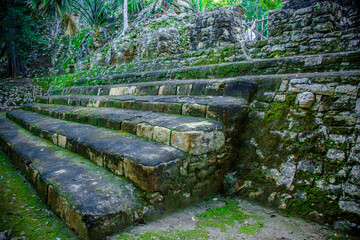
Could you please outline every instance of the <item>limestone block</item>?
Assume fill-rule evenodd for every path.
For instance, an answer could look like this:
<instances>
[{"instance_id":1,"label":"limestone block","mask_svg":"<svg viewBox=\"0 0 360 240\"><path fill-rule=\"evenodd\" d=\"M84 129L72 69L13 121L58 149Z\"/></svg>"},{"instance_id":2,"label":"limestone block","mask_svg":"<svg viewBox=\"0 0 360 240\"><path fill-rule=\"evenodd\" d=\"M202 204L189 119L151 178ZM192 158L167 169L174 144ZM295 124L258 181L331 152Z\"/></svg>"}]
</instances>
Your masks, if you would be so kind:
<instances>
[{"instance_id":1,"label":"limestone block","mask_svg":"<svg viewBox=\"0 0 360 240\"><path fill-rule=\"evenodd\" d=\"M356 165L355 167L354 165L351 171L349 176L349 180L350 182L355 184L359 186L360 186L360 165Z\"/></svg>"},{"instance_id":2,"label":"limestone block","mask_svg":"<svg viewBox=\"0 0 360 240\"><path fill-rule=\"evenodd\" d=\"M171 143L170 142L170 136L171 130L167 128L155 126L153 132L153 140L156 141L167 144Z\"/></svg>"},{"instance_id":3,"label":"limestone block","mask_svg":"<svg viewBox=\"0 0 360 240\"><path fill-rule=\"evenodd\" d=\"M172 131L171 136L171 146L173 146L185 152L189 152L190 146L190 142L194 136L190 136L191 133L187 132L184 132ZM193 135L195 134L194 132Z\"/></svg>"},{"instance_id":4,"label":"limestone block","mask_svg":"<svg viewBox=\"0 0 360 240\"><path fill-rule=\"evenodd\" d=\"M137 129L136 132L138 136L146 138L150 140L152 140L153 139L154 127L150 125L143 123L137 125Z\"/></svg>"},{"instance_id":5,"label":"limestone block","mask_svg":"<svg viewBox=\"0 0 360 240\"><path fill-rule=\"evenodd\" d=\"M137 128L136 124L134 122L128 121L123 121L121 124L121 130L132 134L136 134Z\"/></svg>"},{"instance_id":6,"label":"limestone block","mask_svg":"<svg viewBox=\"0 0 360 240\"><path fill-rule=\"evenodd\" d=\"M290 188L294 180L296 169L296 165L290 161L285 162L280 165L280 170L276 169L269 169L265 166L262 167L262 171L264 172L267 177L275 181L277 185L284 185L288 188Z\"/></svg>"},{"instance_id":7,"label":"limestone block","mask_svg":"<svg viewBox=\"0 0 360 240\"><path fill-rule=\"evenodd\" d=\"M119 87L115 88L111 88L109 94L110 95L124 95L124 89L126 88L122 87Z\"/></svg>"},{"instance_id":8,"label":"limestone block","mask_svg":"<svg viewBox=\"0 0 360 240\"><path fill-rule=\"evenodd\" d=\"M277 94L274 98L274 101L281 102L285 102L286 100L286 95Z\"/></svg>"},{"instance_id":9,"label":"limestone block","mask_svg":"<svg viewBox=\"0 0 360 240\"><path fill-rule=\"evenodd\" d=\"M171 145L186 152L188 152L193 155L199 155L210 152L218 151L224 146L225 142L225 137L223 133L218 131L214 132L190 131L185 132L181 132L173 131L171 135Z\"/></svg>"},{"instance_id":10,"label":"limestone block","mask_svg":"<svg viewBox=\"0 0 360 240\"><path fill-rule=\"evenodd\" d=\"M307 57L305 60L305 61L304 65L307 66L316 66L321 65L323 61L323 57L321 56L310 56L312 57Z\"/></svg>"},{"instance_id":11,"label":"limestone block","mask_svg":"<svg viewBox=\"0 0 360 240\"><path fill-rule=\"evenodd\" d=\"M301 108L308 109L311 107L315 100L315 95L313 93L309 92L305 92L297 95L296 102L295 102L297 105L298 103Z\"/></svg>"},{"instance_id":12,"label":"limestone block","mask_svg":"<svg viewBox=\"0 0 360 240\"><path fill-rule=\"evenodd\" d=\"M346 142L351 142L354 141L350 138L352 137L343 136L345 135L334 134L330 134L329 137L334 143L339 144L344 144Z\"/></svg>"},{"instance_id":13,"label":"limestone block","mask_svg":"<svg viewBox=\"0 0 360 240\"><path fill-rule=\"evenodd\" d=\"M293 84L295 85L291 85L291 86L289 89L290 92L311 92L315 94L323 95L327 95L329 96L333 95L335 91L334 89L335 88L328 85L322 84Z\"/></svg>"},{"instance_id":14,"label":"limestone block","mask_svg":"<svg viewBox=\"0 0 360 240\"><path fill-rule=\"evenodd\" d=\"M182 114L185 115L189 115L199 117L204 117L206 115L206 111L207 107L206 105L192 104L184 104L182 107Z\"/></svg>"},{"instance_id":15,"label":"limestone block","mask_svg":"<svg viewBox=\"0 0 360 240\"><path fill-rule=\"evenodd\" d=\"M124 95L135 95L136 90L136 86L132 86L128 87L124 87Z\"/></svg>"},{"instance_id":16,"label":"limestone block","mask_svg":"<svg viewBox=\"0 0 360 240\"><path fill-rule=\"evenodd\" d=\"M279 180L277 184L285 185L288 188L290 188L294 179L296 170L296 165L293 163L289 161L288 161L284 163L282 163L280 169L281 173L279 177Z\"/></svg>"},{"instance_id":17,"label":"limestone block","mask_svg":"<svg viewBox=\"0 0 360 240\"><path fill-rule=\"evenodd\" d=\"M104 166L104 159L103 154L101 154L94 150L89 148L86 148L87 155L91 161L95 163L99 166Z\"/></svg>"},{"instance_id":18,"label":"limestone block","mask_svg":"<svg viewBox=\"0 0 360 240\"><path fill-rule=\"evenodd\" d=\"M357 86L349 85L340 85L335 88L335 93L342 94L351 95L349 96L355 97L357 96L358 88Z\"/></svg>"},{"instance_id":19,"label":"limestone block","mask_svg":"<svg viewBox=\"0 0 360 240\"><path fill-rule=\"evenodd\" d=\"M289 81L290 80L283 80L279 88L279 91L283 91L282 92L287 90L288 85Z\"/></svg>"},{"instance_id":20,"label":"limestone block","mask_svg":"<svg viewBox=\"0 0 360 240\"><path fill-rule=\"evenodd\" d=\"M345 153L343 151L335 149L329 149L326 155L326 157L332 160L337 161L343 161L345 158Z\"/></svg>"},{"instance_id":21,"label":"limestone block","mask_svg":"<svg viewBox=\"0 0 360 240\"><path fill-rule=\"evenodd\" d=\"M58 135L58 141L57 139L58 146L63 147L61 148L66 148L67 139L68 138L59 134Z\"/></svg>"},{"instance_id":22,"label":"limestone block","mask_svg":"<svg viewBox=\"0 0 360 240\"><path fill-rule=\"evenodd\" d=\"M176 90L177 90L175 86L171 85L163 85L159 87L159 90L158 95L174 95L176 94Z\"/></svg>"},{"instance_id":23,"label":"limestone block","mask_svg":"<svg viewBox=\"0 0 360 240\"><path fill-rule=\"evenodd\" d=\"M345 185L344 183L343 189L344 187L344 191L348 196L353 197L360 198L360 187L350 183L346 183Z\"/></svg>"},{"instance_id":24,"label":"limestone block","mask_svg":"<svg viewBox=\"0 0 360 240\"><path fill-rule=\"evenodd\" d=\"M339 205L340 209L344 210L342 211L353 213L360 214L360 205L354 201L339 201Z\"/></svg>"},{"instance_id":25,"label":"limestone block","mask_svg":"<svg viewBox=\"0 0 360 240\"><path fill-rule=\"evenodd\" d=\"M356 146L352 148L349 159L351 161L359 162L360 164L360 146L358 143Z\"/></svg>"},{"instance_id":26,"label":"limestone block","mask_svg":"<svg viewBox=\"0 0 360 240\"><path fill-rule=\"evenodd\" d=\"M178 85L176 93L179 95L190 95L193 87L193 84L184 84L179 86Z\"/></svg>"},{"instance_id":27,"label":"limestone block","mask_svg":"<svg viewBox=\"0 0 360 240\"><path fill-rule=\"evenodd\" d=\"M297 166L297 170L307 172L313 174L321 174L323 169L323 163L321 162L316 162L316 163L307 159L305 159L300 161L299 161Z\"/></svg>"}]
</instances>

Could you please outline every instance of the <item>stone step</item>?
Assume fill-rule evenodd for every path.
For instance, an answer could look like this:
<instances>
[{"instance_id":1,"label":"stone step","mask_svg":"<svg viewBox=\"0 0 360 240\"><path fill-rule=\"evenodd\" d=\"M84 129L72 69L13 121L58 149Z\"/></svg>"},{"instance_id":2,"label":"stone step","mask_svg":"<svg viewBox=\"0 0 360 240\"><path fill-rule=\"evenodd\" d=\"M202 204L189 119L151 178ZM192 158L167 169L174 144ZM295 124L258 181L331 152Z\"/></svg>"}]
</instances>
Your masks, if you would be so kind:
<instances>
[{"instance_id":1,"label":"stone step","mask_svg":"<svg viewBox=\"0 0 360 240\"><path fill-rule=\"evenodd\" d=\"M118 95L134 95L139 96L170 95L193 96L221 96L240 97L248 101L251 101L257 89L258 83L253 79L260 77L255 75L254 78L247 77L240 78L220 79L176 80L168 81L122 84L113 85L91 86L78 86L51 91L48 95L91 95L95 96Z\"/></svg>"},{"instance_id":2,"label":"stone step","mask_svg":"<svg viewBox=\"0 0 360 240\"><path fill-rule=\"evenodd\" d=\"M335 86L332 83L348 81L349 83L360 80L360 71L344 71L313 73L284 74L272 75L248 76L220 79L178 80L125 84L92 86L77 86L49 92L49 95L91 95L95 96L118 95L134 95L138 96L153 95L169 95L192 96L199 96L203 95L212 96L223 96L240 97L245 99L250 102L255 98L267 99L274 93L282 83L290 82L286 88L282 87L281 91L314 91L315 95L317 93L316 86L308 86L310 84L323 84L327 82L331 85L328 89L330 94L336 92ZM297 80L303 79L302 83ZM303 82L309 83L307 85Z\"/></svg>"},{"instance_id":3,"label":"stone step","mask_svg":"<svg viewBox=\"0 0 360 240\"><path fill-rule=\"evenodd\" d=\"M76 79L72 85L78 86L89 85L105 85L121 83L146 82L153 81L159 81L181 79L210 79L234 77L250 75L288 74L293 73L319 72L336 71L341 71L358 70L360 63L360 51L351 51L347 52L340 52L301 56L287 57L268 59L255 59L251 61L245 61L201 66L177 68L166 70L126 73L119 74L113 73L106 76L91 78Z\"/></svg>"},{"instance_id":4,"label":"stone step","mask_svg":"<svg viewBox=\"0 0 360 240\"><path fill-rule=\"evenodd\" d=\"M37 136L39 136L59 146L89 159L98 165L104 167L119 176L124 176L133 182L140 188L147 191L160 191L165 192L174 182L182 162L186 159L186 155L181 151L170 146L153 142L150 142L126 133L121 133L117 131L100 128L89 125L82 124L64 121L21 110L15 110L7 113L7 117Z\"/></svg>"},{"instance_id":5,"label":"stone step","mask_svg":"<svg viewBox=\"0 0 360 240\"><path fill-rule=\"evenodd\" d=\"M56 95L52 96L43 96L38 98L38 102L48 104L53 104L77 106L90 107L111 107L127 109L157 112L182 115L211 119L222 122L227 126L232 126L238 121L245 117L248 110L248 102L245 100L240 98L216 96L179 96L175 95L157 96L136 96L130 95L108 96L65 95Z\"/></svg>"},{"instance_id":6,"label":"stone step","mask_svg":"<svg viewBox=\"0 0 360 240\"><path fill-rule=\"evenodd\" d=\"M32 135L7 119L3 114L0 118L0 141L1 145L4 149L15 162L31 184L35 187L39 195L63 221L79 235L81 239L101 239L128 226L133 224L140 219L146 216L146 202L142 196L142 191L137 189L132 183L122 177L118 177L106 170L88 161L84 158L76 155L70 152Z\"/></svg>"},{"instance_id":7,"label":"stone step","mask_svg":"<svg viewBox=\"0 0 360 240\"><path fill-rule=\"evenodd\" d=\"M218 122L201 118L173 115L163 113L159 113L111 108L92 108L72 106L37 104L30 104L23 106L23 109L60 119L87 124L118 130L122 130L129 133L155 141L170 145L192 155L199 155L211 152L218 151L224 144L224 125Z\"/></svg>"}]
</instances>

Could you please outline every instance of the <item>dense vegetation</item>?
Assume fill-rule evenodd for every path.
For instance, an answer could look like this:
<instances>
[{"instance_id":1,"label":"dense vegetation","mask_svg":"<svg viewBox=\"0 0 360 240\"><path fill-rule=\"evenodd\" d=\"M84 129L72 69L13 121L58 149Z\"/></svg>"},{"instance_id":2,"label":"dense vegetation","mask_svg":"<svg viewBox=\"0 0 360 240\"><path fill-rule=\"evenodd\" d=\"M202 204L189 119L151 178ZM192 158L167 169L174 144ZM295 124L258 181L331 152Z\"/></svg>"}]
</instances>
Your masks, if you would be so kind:
<instances>
[{"instance_id":1,"label":"dense vegetation","mask_svg":"<svg viewBox=\"0 0 360 240\"><path fill-rule=\"evenodd\" d=\"M127 34L127 26L141 14L160 14L167 9L171 8L178 12L185 11L191 11L197 14L203 11L211 10L215 7L223 7L236 4L240 4L247 8L247 20L263 18L267 16L268 10L281 7L281 0L185 0L181 1L171 0L43 0L0 0L0 7L0 76L5 77L31 76L48 75L52 73L49 69L59 66L63 66L76 59L80 59L95 50L103 46L111 39ZM56 60L55 55L63 55ZM56 74L62 73L58 71Z\"/></svg>"}]
</instances>

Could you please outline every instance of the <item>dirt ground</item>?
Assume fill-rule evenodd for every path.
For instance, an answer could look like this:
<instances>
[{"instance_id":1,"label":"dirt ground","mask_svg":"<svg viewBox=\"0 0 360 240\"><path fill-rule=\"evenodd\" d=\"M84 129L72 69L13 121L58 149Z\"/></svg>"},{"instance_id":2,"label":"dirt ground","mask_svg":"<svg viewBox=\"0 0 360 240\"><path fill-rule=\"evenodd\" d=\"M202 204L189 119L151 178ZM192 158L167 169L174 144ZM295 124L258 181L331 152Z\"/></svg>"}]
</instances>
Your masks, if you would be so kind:
<instances>
[{"instance_id":1,"label":"dirt ground","mask_svg":"<svg viewBox=\"0 0 360 240\"><path fill-rule=\"evenodd\" d=\"M277 239L286 240L303 240L358 239L344 234L339 234L329 228L294 217L285 216L274 210L263 207L238 198L230 198L232 199L218 197L206 202L202 202L156 221L144 225L140 225L122 233L113 235L108 239L226 239L273 240ZM237 214L232 214L237 211Z\"/></svg>"}]
</instances>

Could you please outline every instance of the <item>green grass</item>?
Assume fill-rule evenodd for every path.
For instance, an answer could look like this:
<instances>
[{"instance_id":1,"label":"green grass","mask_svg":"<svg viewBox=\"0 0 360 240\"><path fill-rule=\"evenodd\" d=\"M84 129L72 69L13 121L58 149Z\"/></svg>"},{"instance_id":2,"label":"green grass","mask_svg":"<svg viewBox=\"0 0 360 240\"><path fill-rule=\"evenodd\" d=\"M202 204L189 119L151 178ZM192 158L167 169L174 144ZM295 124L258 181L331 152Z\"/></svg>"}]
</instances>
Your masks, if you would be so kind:
<instances>
[{"instance_id":1,"label":"green grass","mask_svg":"<svg viewBox=\"0 0 360 240\"><path fill-rule=\"evenodd\" d=\"M244 213L239 210L239 208L236 203L229 203L231 204L227 204L223 207L210 209L203 213L198 216L198 217L200 221L196 223L198 227L215 227L220 228L221 231L224 232L227 230L227 226L233 226L237 223L239 223L243 222L243 220L247 219L251 216L249 215Z\"/></svg>"},{"instance_id":2,"label":"green grass","mask_svg":"<svg viewBox=\"0 0 360 240\"><path fill-rule=\"evenodd\" d=\"M11 236L14 237L19 237L23 236L29 239L78 239L74 232L67 227L42 201L37 195L36 192L28 182L24 181L16 167L11 162L0 148L0 232L12 229Z\"/></svg>"},{"instance_id":3,"label":"green grass","mask_svg":"<svg viewBox=\"0 0 360 240\"><path fill-rule=\"evenodd\" d=\"M240 224L239 233L244 233L247 235L252 235L259 231L264 225L262 222L258 221L252 225L245 222L245 219L257 217L255 216L246 214L241 211L239 207L235 201L227 201L225 205L221 207L209 209L203 213L196 215L196 222L194 230L183 230L173 229L157 231L150 231L143 233L127 234L121 235L116 239L123 239L160 240L166 240L168 239L173 240L178 239L197 240L208 239L210 238L210 234L209 230L212 228L219 228L221 232L226 232L229 227L238 227Z\"/></svg>"}]
</instances>

